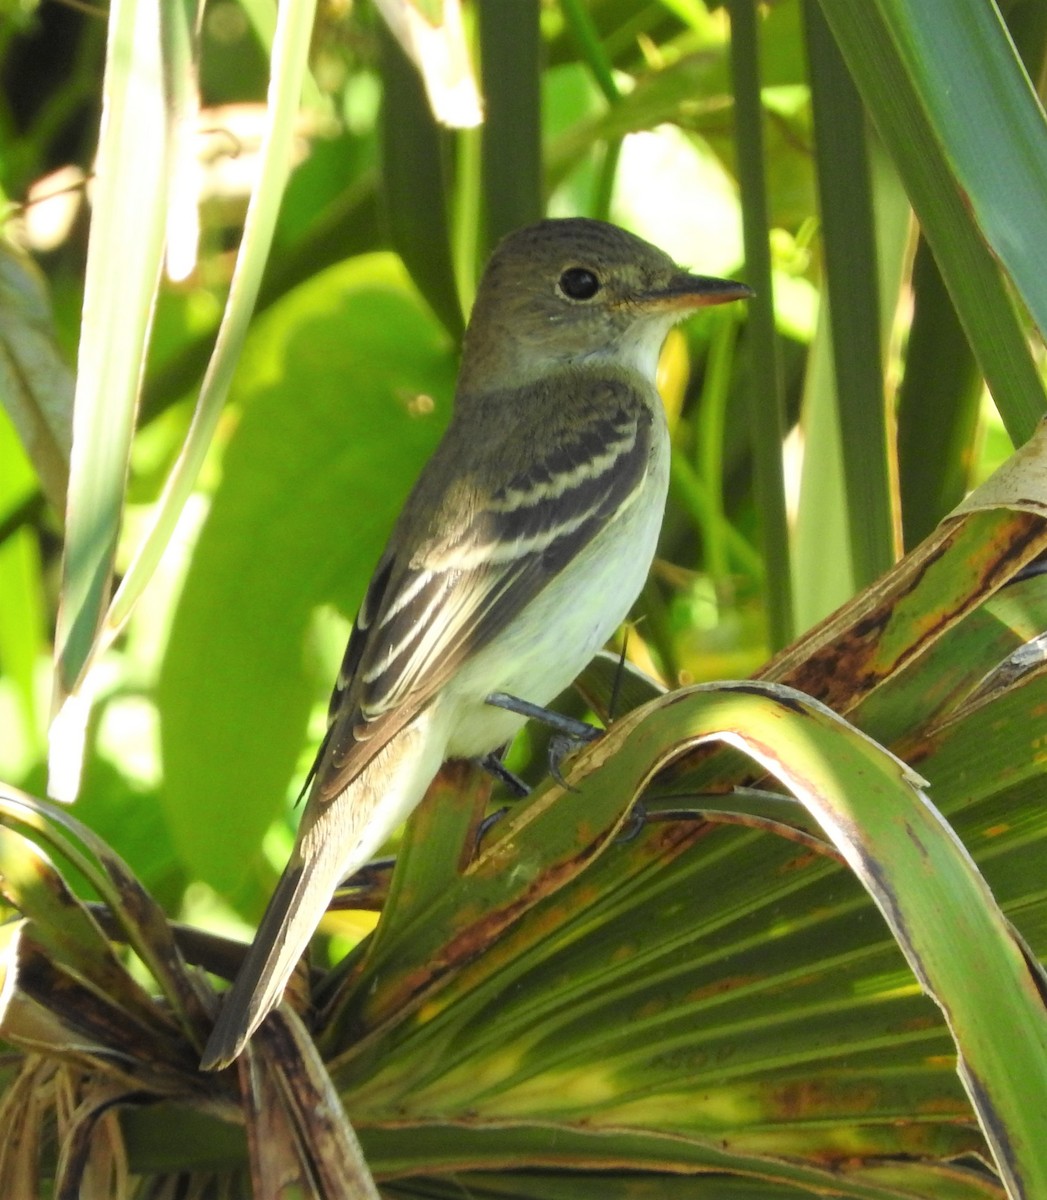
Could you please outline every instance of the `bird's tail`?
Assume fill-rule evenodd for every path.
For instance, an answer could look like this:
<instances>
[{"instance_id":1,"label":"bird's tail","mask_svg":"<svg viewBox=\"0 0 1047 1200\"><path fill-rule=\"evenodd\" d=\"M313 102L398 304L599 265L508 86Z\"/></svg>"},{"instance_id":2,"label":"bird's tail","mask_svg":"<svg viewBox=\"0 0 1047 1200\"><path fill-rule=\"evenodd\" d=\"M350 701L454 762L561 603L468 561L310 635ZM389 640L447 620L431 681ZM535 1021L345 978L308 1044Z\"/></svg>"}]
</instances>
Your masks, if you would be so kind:
<instances>
[{"instance_id":1,"label":"bird's tail","mask_svg":"<svg viewBox=\"0 0 1047 1200\"><path fill-rule=\"evenodd\" d=\"M297 962L305 950L339 882L369 860L396 827L403 822L421 798L440 765L446 744L446 720L435 721L430 707L377 752L362 771L350 779L341 793L332 799L309 796L292 856L268 905L255 938L225 999L201 1060L202 1069L216 1069L229 1064L280 999Z\"/></svg>"},{"instance_id":2,"label":"bird's tail","mask_svg":"<svg viewBox=\"0 0 1047 1200\"><path fill-rule=\"evenodd\" d=\"M268 1013L279 1003L288 981L342 877L344 864L329 839L326 848L321 841L319 852L303 857L296 851L284 872L268 904L257 933L232 986L225 996L219 1015L203 1052L201 1069L219 1069L233 1061Z\"/></svg>"}]
</instances>

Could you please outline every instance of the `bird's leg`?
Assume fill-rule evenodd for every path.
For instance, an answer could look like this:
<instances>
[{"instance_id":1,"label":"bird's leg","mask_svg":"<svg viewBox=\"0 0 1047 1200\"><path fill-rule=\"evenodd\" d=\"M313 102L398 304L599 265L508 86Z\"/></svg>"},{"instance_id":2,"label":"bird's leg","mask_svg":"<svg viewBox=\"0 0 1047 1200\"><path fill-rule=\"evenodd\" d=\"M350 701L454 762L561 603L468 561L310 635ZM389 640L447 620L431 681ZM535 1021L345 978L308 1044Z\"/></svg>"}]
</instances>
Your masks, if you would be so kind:
<instances>
[{"instance_id":1,"label":"bird's leg","mask_svg":"<svg viewBox=\"0 0 1047 1200\"><path fill-rule=\"evenodd\" d=\"M491 752L477 760L480 767L497 780L506 785L516 798L526 797L530 791L529 786L517 775L506 766L502 760L502 755L505 751L505 747Z\"/></svg>"},{"instance_id":2,"label":"bird's leg","mask_svg":"<svg viewBox=\"0 0 1047 1200\"><path fill-rule=\"evenodd\" d=\"M548 765L550 774L555 781L565 788L569 788L560 769L565 756L580 745L596 740L602 734L601 730L585 722L504 693L493 693L487 697L486 703L537 721L554 730L554 735L549 744L548 755Z\"/></svg>"},{"instance_id":3,"label":"bird's leg","mask_svg":"<svg viewBox=\"0 0 1047 1200\"><path fill-rule=\"evenodd\" d=\"M486 703L540 722L566 738L578 742L590 742L600 737L603 731L585 722L504 693L492 693L486 699Z\"/></svg>"},{"instance_id":4,"label":"bird's leg","mask_svg":"<svg viewBox=\"0 0 1047 1200\"><path fill-rule=\"evenodd\" d=\"M615 711L618 703L625 666L629 640L629 630L627 626L624 631L621 650L607 707L608 721L612 721L616 715Z\"/></svg>"}]
</instances>

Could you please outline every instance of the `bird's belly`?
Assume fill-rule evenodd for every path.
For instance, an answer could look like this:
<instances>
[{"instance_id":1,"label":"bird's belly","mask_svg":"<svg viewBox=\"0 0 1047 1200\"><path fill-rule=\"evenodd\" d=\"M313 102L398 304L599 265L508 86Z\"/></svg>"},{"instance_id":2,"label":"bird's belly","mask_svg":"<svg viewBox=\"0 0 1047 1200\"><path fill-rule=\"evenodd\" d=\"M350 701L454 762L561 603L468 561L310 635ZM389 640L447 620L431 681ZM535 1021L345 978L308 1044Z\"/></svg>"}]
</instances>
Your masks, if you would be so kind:
<instances>
[{"instance_id":1,"label":"bird's belly","mask_svg":"<svg viewBox=\"0 0 1047 1200\"><path fill-rule=\"evenodd\" d=\"M447 751L447 757L479 757L510 740L523 723L522 717L485 704L491 692L502 692L539 705L545 705L575 679L623 620L642 589L652 562L663 513L667 472L653 468L644 494L624 513L619 513L576 559L571 562L492 643L474 657L446 687L455 709Z\"/></svg>"}]
</instances>

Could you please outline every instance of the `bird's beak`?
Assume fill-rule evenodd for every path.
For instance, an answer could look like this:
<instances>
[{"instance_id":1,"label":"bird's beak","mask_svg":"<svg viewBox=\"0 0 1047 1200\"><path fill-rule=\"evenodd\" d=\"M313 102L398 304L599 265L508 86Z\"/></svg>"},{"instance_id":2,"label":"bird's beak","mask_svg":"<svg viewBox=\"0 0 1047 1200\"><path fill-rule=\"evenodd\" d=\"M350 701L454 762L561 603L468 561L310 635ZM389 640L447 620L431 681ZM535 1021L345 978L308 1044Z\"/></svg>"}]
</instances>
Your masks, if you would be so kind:
<instances>
[{"instance_id":1,"label":"bird's beak","mask_svg":"<svg viewBox=\"0 0 1047 1200\"><path fill-rule=\"evenodd\" d=\"M754 294L751 288L740 282L712 277L700 276L681 271L670 279L666 286L643 294L639 299L640 306L651 311L683 311L751 298Z\"/></svg>"}]
</instances>

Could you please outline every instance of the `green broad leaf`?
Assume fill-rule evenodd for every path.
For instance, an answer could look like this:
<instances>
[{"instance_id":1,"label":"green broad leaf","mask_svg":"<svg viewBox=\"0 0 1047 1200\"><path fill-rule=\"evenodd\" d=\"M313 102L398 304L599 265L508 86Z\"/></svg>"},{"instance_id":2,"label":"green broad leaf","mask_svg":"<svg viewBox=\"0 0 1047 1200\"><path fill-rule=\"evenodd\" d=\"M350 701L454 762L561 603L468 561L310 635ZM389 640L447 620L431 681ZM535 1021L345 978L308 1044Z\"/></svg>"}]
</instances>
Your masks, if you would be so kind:
<instances>
[{"instance_id":1,"label":"green broad leaf","mask_svg":"<svg viewBox=\"0 0 1047 1200\"><path fill-rule=\"evenodd\" d=\"M376 1172L426 1171L445 1156L426 1135L440 1139L456 1165L482 1167L493 1159L550 1164L550 1150L589 1164L678 1171L721 1170L860 1197L999 1196L998 1184L947 1160L986 1151L956 1076L950 1038L855 879L831 858L752 829L708 825L699 818L652 818L632 842L607 841L655 765L713 728L787 778L873 892L917 974L945 1006L970 1078L997 1055L1013 1056L1009 1067L993 1063L991 1093L976 1095L989 1128L1003 1103L1016 1162L1035 1179L1036 1113L1024 1114L1023 1101L1044 1077L1027 1057L1044 1053L1045 1018L1019 947L959 845L897 760L795 692L756 694L759 684L694 689L659 699L620 721L602 742L578 754L569 773L570 793L550 784L491 835L472 865L439 896L419 893L412 923L401 913L400 936L356 972L348 1004L337 1017L342 1053L330 1064ZM986 1002L1007 1013L1015 1034L1005 1040L976 1020ZM907 1159L905 1173L886 1166L894 1157Z\"/></svg>"},{"instance_id":2,"label":"green broad leaf","mask_svg":"<svg viewBox=\"0 0 1047 1200\"><path fill-rule=\"evenodd\" d=\"M572 791L548 784L487 833L469 866L457 865L455 846L475 845L468 788L434 789L408 827L383 920L372 940L339 971L334 993L322 990L322 1045L377 1171L432 1171L439 1129L454 1163L481 1170L495 1160L548 1165L548 1147L589 1164L674 1171L724 1170L862 1197L1003 1196L996 1179L953 1161L990 1154L977 1111L1004 1173L1035 1179L1039 1115L1027 1099L1043 1082L1044 1016L1034 967L959 844L899 764L849 728L836 743L836 719L794 695L773 718L738 721L731 751L691 752L653 781L652 755L678 755L690 739L667 728L702 691L661 696L617 719L602 742L580 753L567 773ZM827 693L864 725L893 739L931 782L930 794L983 867L998 898L1036 952L1047 946L1047 902L1037 865L1047 850L1047 823L1035 798L1043 779L1042 714L1047 703L1047 668L1015 654L1042 625L1047 597L1037 576L999 588L1043 543L1041 446L1034 440L912 557L770 669ZM785 796L730 787L756 780L741 750L748 746L769 769L820 777L829 809L805 796L821 830ZM613 840L632 798L643 793L649 821L631 841ZM604 709L615 666L605 657L586 674L585 691ZM977 1013L1014 1004L1005 1038ZM864 878L888 919L884 923L844 862ZM602 1158L600 1133L613 1131L613 1164ZM617 711L646 698L630 684ZM921 982L943 1005L948 1023L921 992ZM970 1095L956 1073L957 1052Z\"/></svg>"},{"instance_id":3,"label":"green broad leaf","mask_svg":"<svg viewBox=\"0 0 1047 1200\"><path fill-rule=\"evenodd\" d=\"M48 652L45 633L47 621L43 599L43 571L39 546L29 531L17 530L0 544L0 668L7 702L17 708L18 719L8 718L3 750L6 769L14 773L26 769L30 755L38 754L43 742L35 678L37 664ZM32 491L34 480L33 471L15 429L5 414L0 414L0 511L8 513L16 509ZM23 732L21 740L15 734L20 725Z\"/></svg>"},{"instance_id":4,"label":"green broad leaf","mask_svg":"<svg viewBox=\"0 0 1047 1200\"><path fill-rule=\"evenodd\" d=\"M529 1171L526 1176L488 1172L470 1172L467 1183L470 1200L589 1200L710 1200L810 1200L810 1189L715 1173L673 1175L626 1171L583 1173L546 1168L540 1171ZM971 1173L960 1168L928 1173L919 1168L904 1178L900 1169L893 1172L899 1179L900 1190L862 1192L866 1195L909 1197L916 1194L908 1189L915 1183L934 1187L935 1200L949 1200L976 1195L999 1196L995 1189L976 1193L970 1190ZM382 1193L394 1200L459 1200L463 1181L457 1178L416 1178L385 1184ZM967 1174L969 1183L957 1189L949 1181ZM441 1131L421 1131L435 1142ZM881 1173L885 1178L890 1168L886 1168ZM577 1147L584 1155L584 1146Z\"/></svg>"},{"instance_id":5,"label":"green broad leaf","mask_svg":"<svg viewBox=\"0 0 1047 1200\"><path fill-rule=\"evenodd\" d=\"M336 675L337 662L311 665L308 632L315 610L332 604L348 618L354 614L376 560L412 482L437 441L449 412L455 364L445 336L391 255L372 255L342 263L291 292L257 321L248 338L233 394L245 411L223 463L223 477L199 540L171 632L158 692L166 782L163 801L177 852L189 870L230 897L259 871L265 880L252 899L257 906L273 877L261 856L261 839L284 805L303 746L310 707Z\"/></svg>"}]
</instances>

